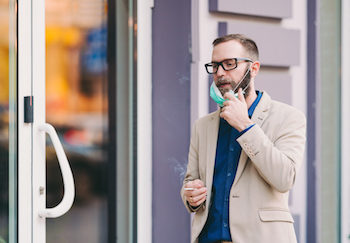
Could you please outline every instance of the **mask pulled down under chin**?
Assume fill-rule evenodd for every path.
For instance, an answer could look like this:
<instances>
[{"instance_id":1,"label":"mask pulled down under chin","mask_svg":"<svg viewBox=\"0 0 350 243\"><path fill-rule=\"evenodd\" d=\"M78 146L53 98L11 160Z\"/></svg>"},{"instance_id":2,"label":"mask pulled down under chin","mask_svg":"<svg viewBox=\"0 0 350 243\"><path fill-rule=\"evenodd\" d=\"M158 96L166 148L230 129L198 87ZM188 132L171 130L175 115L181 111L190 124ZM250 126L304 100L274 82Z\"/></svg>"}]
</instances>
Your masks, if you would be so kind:
<instances>
[{"instance_id":1,"label":"mask pulled down under chin","mask_svg":"<svg viewBox=\"0 0 350 243\"><path fill-rule=\"evenodd\" d=\"M216 85L214 81L213 81L210 88L210 97L221 107L223 107L223 103L227 100L225 99L224 99L220 91ZM233 94L234 94L235 97L238 98L238 93L234 93L231 89L229 92ZM243 90L243 94L245 93Z\"/></svg>"}]
</instances>

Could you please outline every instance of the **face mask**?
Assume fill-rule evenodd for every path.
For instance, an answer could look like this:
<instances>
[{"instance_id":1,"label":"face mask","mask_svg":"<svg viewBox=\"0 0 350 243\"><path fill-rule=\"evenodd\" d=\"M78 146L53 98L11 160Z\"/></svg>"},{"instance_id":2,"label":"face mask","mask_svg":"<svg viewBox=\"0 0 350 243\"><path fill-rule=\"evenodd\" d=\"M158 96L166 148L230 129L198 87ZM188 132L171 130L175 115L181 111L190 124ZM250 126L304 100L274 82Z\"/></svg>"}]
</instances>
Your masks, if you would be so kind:
<instances>
[{"instance_id":1,"label":"face mask","mask_svg":"<svg viewBox=\"0 0 350 243\"><path fill-rule=\"evenodd\" d=\"M215 81L213 81L210 88L210 97L221 107L223 107L223 103L227 100L225 99L224 99L220 91L217 86L216 87ZM251 69L248 69L245 74L241 80L236 86L234 90L237 88L244 79L250 70ZM232 90L228 91L235 96L237 99L238 97L238 93L234 93L234 91ZM249 85L249 82L246 87L242 90L243 96L245 93L245 91Z\"/></svg>"},{"instance_id":2,"label":"face mask","mask_svg":"<svg viewBox=\"0 0 350 243\"><path fill-rule=\"evenodd\" d=\"M224 99L220 91L217 87L215 83L215 81L213 81L210 88L210 97L221 107L223 107L223 103L227 100L225 99ZM234 93L232 90L228 91L232 94L234 94L235 97L238 98L238 93ZM242 93L245 94L245 92Z\"/></svg>"}]
</instances>

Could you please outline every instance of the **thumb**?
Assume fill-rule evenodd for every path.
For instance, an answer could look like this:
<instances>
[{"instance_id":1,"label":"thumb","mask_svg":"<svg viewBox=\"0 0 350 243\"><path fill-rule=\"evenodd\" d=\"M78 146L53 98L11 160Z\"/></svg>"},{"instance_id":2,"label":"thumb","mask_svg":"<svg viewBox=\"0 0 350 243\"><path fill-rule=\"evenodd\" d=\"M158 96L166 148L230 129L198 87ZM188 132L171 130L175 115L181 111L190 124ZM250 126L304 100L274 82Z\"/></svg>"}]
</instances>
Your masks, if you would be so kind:
<instances>
[{"instance_id":1,"label":"thumb","mask_svg":"<svg viewBox=\"0 0 350 243\"><path fill-rule=\"evenodd\" d=\"M239 88L238 93L238 98L240 101L245 103L245 99L242 91L242 88Z\"/></svg>"}]
</instances>

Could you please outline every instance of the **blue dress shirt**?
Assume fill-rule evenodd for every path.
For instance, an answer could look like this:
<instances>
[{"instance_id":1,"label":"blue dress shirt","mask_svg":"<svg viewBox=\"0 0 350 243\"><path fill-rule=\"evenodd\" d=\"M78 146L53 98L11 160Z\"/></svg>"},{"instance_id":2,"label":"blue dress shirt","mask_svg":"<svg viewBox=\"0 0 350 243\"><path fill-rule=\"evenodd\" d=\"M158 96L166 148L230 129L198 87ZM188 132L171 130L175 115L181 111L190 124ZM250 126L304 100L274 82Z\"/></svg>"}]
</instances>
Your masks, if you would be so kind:
<instances>
[{"instance_id":1,"label":"blue dress shirt","mask_svg":"<svg viewBox=\"0 0 350 243\"><path fill-rule=\"evenodd\" d=\"M250 129L253 125L247 128L243 131L239 132L228 124L224 119L220 118L219 130L216 153L212 190L212 201L206 223L199 237L199 243L213 243L219 241L232 241L229 226L229 198L230 190L234 180L236 173L241 152L241 148L237 140L237 138ZM251 117L255 109L261 98L262 94L261 92L257 91L257 97L248 110L249 117Z\"/></svg>"}]
</instances>

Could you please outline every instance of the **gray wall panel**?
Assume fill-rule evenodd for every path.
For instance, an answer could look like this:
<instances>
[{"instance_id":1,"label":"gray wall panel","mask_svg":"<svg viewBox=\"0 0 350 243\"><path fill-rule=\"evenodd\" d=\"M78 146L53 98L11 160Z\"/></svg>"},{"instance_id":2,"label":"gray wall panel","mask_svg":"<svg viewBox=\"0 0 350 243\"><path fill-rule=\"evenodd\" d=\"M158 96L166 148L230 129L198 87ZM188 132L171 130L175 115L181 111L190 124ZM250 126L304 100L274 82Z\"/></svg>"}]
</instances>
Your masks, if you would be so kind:
<instances>
[{"instance_id":1,"label":"gray wall panel","mask_svg":"<svg viewBox=\"0 0 350 243\"><path fill-rule=\"evenodd\" d=\"M287 18L292 16L292 0L247 0L243 1L239 0L209 0L209 7L210 11L215 12L220 12L236 14L240 14L257 16L273 18Z\"/></svg>"},{"instance_id":2,"label":"gray wall panel","mask_svg":"<svg viewBox=\"0 0 350 243\"><path fill-rule=\"evenodd\" d=\"M272 99L283 102L287 104L292 104L292 81L291 77L288 73L288 71L278 71L280 72L272 71L267 71L261 70L258 75L255 79L255 87L256 89L261 91L265 90L271 97Z\"/></svg>"},{"instance_id":3,"label":"gray wall panel","mask_svg":"<svg viewBox=\"0 0 350 243\"><path fill-rule=\"evenodd\" d=\"M218 29L218 36L222 36L227 35L228 28L227 27L227 22L219 22Z\"/></svg>"},{"instance_id":4,"label":"gray wall panel","mask_svg":"<svg viewBox=\"0 0 350 243\"><path fill-rule=\"evenodd\" d=\"M244 34L255 40L259 48L260 54L260 60L262 64L266 66L287 67L293 65L298 65L300 61L300 31L293 29L286 29L279 26L269 25L266 24L248 23L245 21L236 21L232 22L227 22L227 34L234 33L239 33ZM223 32L224 23L219 23L220 31Z\"/></svg>"}]
</instances>

